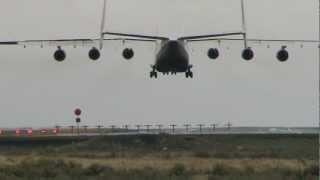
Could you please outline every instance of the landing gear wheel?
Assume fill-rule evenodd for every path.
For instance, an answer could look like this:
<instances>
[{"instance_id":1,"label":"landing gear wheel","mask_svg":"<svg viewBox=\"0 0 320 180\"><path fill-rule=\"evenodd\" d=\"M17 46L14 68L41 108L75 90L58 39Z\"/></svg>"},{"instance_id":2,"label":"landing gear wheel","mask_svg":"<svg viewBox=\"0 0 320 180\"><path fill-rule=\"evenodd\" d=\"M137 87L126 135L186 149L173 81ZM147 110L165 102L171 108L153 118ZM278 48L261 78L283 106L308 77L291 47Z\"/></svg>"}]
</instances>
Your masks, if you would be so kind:
<instances>
[{"instance_id":1,"label":"landing gear wheel","mask_svg":"<svg viewBox=\"0 0 320 180\"><path fill-rule=\"evenodd\" d=\"M150 73L150 78L154 78L152 77L157 78L157 72L153 71L151 72Z\"/></svg>"},{"instance_id":2,"label":"landing gear wheel","mask_svg":"<svg viewBox=\"0 0 320 180\"><path fill-rule=\"evenodd\" d=\"M193 78L193 72L189 71L188 71L186 73L185 72L186 78L190 78L188 77Z\"/></svg>"},{"instance_id":3,"label":"landing gear wheel","mask_svg":"<svg viewBox=\"0 0 320 180\"><path fill-rule=\"evenodd\" d=\"M157 78L157 74L155 65L151 65L152 71L150 73L150 78L154 78L152 77Z\"/></svg>"}]
</instances>

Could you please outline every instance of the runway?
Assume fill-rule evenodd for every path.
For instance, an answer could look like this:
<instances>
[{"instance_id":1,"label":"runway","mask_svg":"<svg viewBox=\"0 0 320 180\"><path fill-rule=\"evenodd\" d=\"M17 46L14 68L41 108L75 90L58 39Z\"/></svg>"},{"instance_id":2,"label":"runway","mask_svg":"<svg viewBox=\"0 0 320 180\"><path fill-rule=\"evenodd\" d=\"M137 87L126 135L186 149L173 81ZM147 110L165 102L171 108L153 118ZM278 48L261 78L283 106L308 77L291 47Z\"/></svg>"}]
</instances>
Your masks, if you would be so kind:
<instances>
[{"instance_id":1,"label":"runway","mask_svg":"<svg viewBox=\"0 0 320 180\"><path fill-rule=\"evenodd\" d=\"M190 134L191 135L199 135L222 134L277 134L316 134L320 133L319 128L307 127L292 128L274 127L244 127L222 128L215 128L204 127L200 128L188 128L190 129L182 128L178 128L172 129L168 128L160 129L155 129L153 128L136 130L138 129L133 129L113 128L115 129L107 128L100 128L102 129L93 128L79 129L79 134L76 128L72 130L67 128L55 129L47 128L47 131L41 132L44 130L34 129L20 129L19 134L16 129L7 129L3 130L0 136L67 136L109 136L128 135L151 134L149 135L159 134L182 135Z\"/></svg>"}]
</instances>

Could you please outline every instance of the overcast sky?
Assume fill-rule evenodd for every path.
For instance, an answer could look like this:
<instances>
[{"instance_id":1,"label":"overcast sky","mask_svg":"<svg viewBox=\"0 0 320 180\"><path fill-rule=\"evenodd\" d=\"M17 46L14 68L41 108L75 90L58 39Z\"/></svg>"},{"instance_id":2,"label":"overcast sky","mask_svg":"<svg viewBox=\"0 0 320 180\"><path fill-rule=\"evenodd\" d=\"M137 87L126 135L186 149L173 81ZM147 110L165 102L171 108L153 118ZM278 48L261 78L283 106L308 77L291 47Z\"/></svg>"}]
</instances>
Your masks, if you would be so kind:
<instances>
[{"instance_id":1,"label":"overcast sky","mask_svg":"<svg viewBox=\"0 0 320 180\"><path fill-rule=\"evenodd\" d=\"M52 57L55 47L46 47L42 49L35 47L26 48L18 47L0 47L0 118L2 127L35 127L74 124L73 110L77 107L84 109L83 124L94 125L148 124L219 123L223 126L228 120L236 126L318 126L318 50L316 44L288 44L288 49L291 53L291 60L285 63L279 63L275 58L275 53L284 44L279 43L266 44L250 44L256 52L255 61L245 62L240 58L242 43L223 43L219 46L215 43L195 43L189 46L191 61L194 66L194 80L185 79L183 74L176 76L162 76L157 80L149 79L150 65L154 63L154 45L149 43L128 43L124 45L114 42L105 44L100 61L93 62L88 59L87 54L90 47L71 48L65 47L68 56L66 61L62 63L55 62ZM239 31L241 27L240 0L109 0L106 30L176 37L183 35L197 35L230 31ZM0 13L0 40L49 39L74 38L97 38L99 33L102 5L102 0L30 0L26 1L16 0L1 0ZM318 40L318 0L246 0L246 10L248 25L248 35L252 38L302 39ZM210 60L205 56L209 47L220 47L221 57L215 61ZM126 47L133 47L136 54L132 61L125 61L121 56L121 50Z\"/></svg>"}]
</instances>

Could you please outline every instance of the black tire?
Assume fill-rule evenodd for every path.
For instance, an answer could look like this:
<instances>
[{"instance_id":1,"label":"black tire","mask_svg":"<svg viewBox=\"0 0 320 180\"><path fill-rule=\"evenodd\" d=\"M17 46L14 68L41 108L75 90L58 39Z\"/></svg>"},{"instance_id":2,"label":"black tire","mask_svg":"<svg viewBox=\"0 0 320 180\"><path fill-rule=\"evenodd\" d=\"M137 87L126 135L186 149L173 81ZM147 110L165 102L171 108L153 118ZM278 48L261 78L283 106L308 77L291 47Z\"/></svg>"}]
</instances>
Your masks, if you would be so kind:
<instances>
[{"instance_id":1,"label":"black tire","mask_svg":"<svg viewBox=\"0 0 320 180\"><path fill-rule=\"evenodd\" d=\"M193 78L193 72L190 72L189 74L190 78Z\"/></svg>"}]
</instances>

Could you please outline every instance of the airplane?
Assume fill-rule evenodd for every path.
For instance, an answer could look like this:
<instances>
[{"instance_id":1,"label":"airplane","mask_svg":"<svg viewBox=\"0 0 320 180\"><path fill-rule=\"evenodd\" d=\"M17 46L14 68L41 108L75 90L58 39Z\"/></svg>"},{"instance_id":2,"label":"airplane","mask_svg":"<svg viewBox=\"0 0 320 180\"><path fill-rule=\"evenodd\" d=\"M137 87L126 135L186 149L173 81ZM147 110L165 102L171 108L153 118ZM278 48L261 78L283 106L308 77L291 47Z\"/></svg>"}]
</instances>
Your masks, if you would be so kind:
<instances>
[{"instance_id":1,"label":"airplane","mask_svg":"<svg viewBox=\"0 0 320 180\"><path fill-rule=\"evenodd\" d=\"M105 31L105 24L107 0L104 0L103 5L100 38L96 39L70 39L48 40L35 40L13 41L0 42L0 45L22 45L25 47L29 44L38 44L42 47L47 44L51 45L53 44L58 46L53 56L56 61L61 62L66 59L66 53L62 48L62 46L67 46L71 45L75 47L85 45L93 46L89 51L88 55L91 60L98 60L101 56L100 52L103 48L104 41L121 41L124 43L127 41L141 41L154 43L158 46L158 50L155 56L155 63L151 67L150 78L157 78L159 72L165 75L171 74L184 73L186 78L193 78L193 74L192 70L193 66L190 62L189 52L186 47L190 43L200 41L213 41L217 42L228 41L243 41L244 48L241 55L243 59L249 61L254 58L255 54L252 48L247 43L262 42L279 42L288 43L292 42L307 43L320 43L320 41L312 40L287 40L265 39L247 39L247 33L244 0L241 1L242 30L238 31L201 35L180 37L175 39L171 39L167 37L146 35L114 32ZM289 53L284 44L277 53L276 58L281 62L286 62L289 58ZM134 50L131 48L125 48L122 53L123 58L130 61L134 56ZM220 54L218 48L210 48L207 52L207 56L211 59L217 59ZM117 38L105 38L106 35L111 36L117 36ZM231 36L239 36L242 38L225 38ZM94 45L99 44L99 49Z\"/></svg>"}]
</instances>

